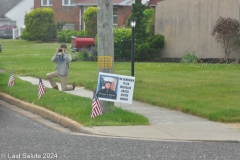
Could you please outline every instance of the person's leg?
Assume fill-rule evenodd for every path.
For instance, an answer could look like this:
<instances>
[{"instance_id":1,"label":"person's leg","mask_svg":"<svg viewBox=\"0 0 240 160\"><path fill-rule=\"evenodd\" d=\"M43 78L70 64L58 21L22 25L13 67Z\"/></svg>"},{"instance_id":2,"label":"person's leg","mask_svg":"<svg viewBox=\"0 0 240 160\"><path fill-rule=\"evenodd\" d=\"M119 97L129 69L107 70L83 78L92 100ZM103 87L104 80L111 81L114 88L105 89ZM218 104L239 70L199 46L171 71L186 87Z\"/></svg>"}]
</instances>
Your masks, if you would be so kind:
<instances>
[{"instance_id":1,"label":"person's leg","mask_svg":"<svg viewBox=\"0 0 240 160\"><path fill-rule=\"evenodd\" d=\"M56 71L55 72L47 73L47 75L46 76L50 83L53 88L58 90L58 87L56 83L53 78L58 77L58 75Z\"/></svg>"},{"instance_id":2,"label":"person's leg","mask_svg":"<svg viewBox=\"0 0 240 160\"><path fill-rule=\"evenodd\" d=\"M67 85L68 81L68 76L60 76L59 74L62 89L64 91L74 90L75 88L75 83L72 85Z\"/></svg>"}]
</instances>

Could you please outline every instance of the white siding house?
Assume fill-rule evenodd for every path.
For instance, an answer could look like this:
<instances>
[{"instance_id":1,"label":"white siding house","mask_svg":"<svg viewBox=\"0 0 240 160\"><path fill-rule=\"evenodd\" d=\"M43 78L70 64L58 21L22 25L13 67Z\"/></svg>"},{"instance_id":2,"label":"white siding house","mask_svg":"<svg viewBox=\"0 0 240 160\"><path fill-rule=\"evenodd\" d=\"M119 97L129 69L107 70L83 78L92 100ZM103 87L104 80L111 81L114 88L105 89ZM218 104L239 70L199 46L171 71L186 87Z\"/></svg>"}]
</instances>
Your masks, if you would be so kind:
<instances>
[{"instance_id":1,"label":"white siding house","mask_svg":"<svg viewBox=\"0 0 240 160\"><path fill-rule=\"evenodd\" d=\"M20 27L24 26L24 18L26 13L30 12L33 8L34 4L34 0L21 0L19 3L7 12L5 13L5 17L10 19L13 23L15 20L16 24L14 24L18 27Z\"/></svg>"},{"instance_id":2,"label":"white siding house","mask_svg":"<svg viewBox=\"0 0 240 160\"><path fill-rule=\"evenodd\" d=\"M0 18L0 26L6 25L10 25L10 21L12 20L5 18Z\"/></svg>"},{"instance_id":3,"label":"white siding house","mask_svg":"<svg viewBox=\"0 0 240 160\"><path fill-rule=\"evenodd\" d=\"M121 5L132 6L133 3L135 3L135 0L126 0L120 3ZM142 0L142 2L141 0L142 4L147 5L150 0Z\"/></svg>"}]
</instances>

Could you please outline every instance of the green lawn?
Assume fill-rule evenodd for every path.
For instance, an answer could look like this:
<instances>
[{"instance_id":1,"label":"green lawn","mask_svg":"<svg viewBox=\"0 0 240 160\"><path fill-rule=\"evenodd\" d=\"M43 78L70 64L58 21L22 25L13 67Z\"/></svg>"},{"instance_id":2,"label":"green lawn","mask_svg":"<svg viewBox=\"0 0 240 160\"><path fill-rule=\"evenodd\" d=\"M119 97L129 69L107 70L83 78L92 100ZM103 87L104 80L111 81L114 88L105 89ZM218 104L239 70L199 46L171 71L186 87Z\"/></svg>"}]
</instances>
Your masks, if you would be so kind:
<instances>
[{"instance_id":1,"label":"green lawn","mask_svg":"<svg viewBox=\"0 0 240 160\"><path fill-rule=\"evenodd\" d=\"M134 100L145 102L161 107L177 110L209 119L213 121L228 122L240 122L240 64L214 64L198 63L194 64L174 63L149 63L135 62L135 77L136 79L134 91ZM29 76L40 77L46 80L46 73L55 70L55 64L50 61L59 43L28 42L21 40L0 40L3 47L3 51L0 55L0 69L6 70L7 74L3 76L5 79L0 78L1 86L0 91L10 94L13 94L8 87L4 87L13 67L16 74L23 76ZM97 62L92 62L78 61L76 62L71 62L70 67L69 83L76 82L78 86L83 86L92 91L97 84L98 71ZM114 72L117 74L131 76L131 62L114 62ZM106 121L111 120L114 114L110 114L109 117L105 115L97 117L94 125L101 125L98 121L102 118ZM127 122L116 124L114 123L119 120L125 117L121 117L108 125L126 125ZM38 103L43 103L45 96ZM84 124L89 125L87 119ZM50 91L56 94L60 92ZM27 100L30 102L35 100ZM67 45L70 49L70 44ZM147 124L146 120L144 123ZM137 123L142 124L142 122Z\"/></svg>"}]
</instances>

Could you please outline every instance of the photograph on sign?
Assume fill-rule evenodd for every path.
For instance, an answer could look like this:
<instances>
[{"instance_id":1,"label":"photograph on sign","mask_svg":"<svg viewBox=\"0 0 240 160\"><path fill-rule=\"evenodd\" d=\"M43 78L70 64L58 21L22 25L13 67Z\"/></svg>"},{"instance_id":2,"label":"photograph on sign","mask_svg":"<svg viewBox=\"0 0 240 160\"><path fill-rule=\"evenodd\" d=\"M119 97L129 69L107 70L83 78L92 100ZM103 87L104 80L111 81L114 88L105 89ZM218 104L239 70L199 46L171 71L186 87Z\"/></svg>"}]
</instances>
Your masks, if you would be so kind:
<instances>
[{"instance_id":1,"label":"photograph on sign","mask_svg":"<svg viewBox=\"0 0 240 160\"><path fill-rule=\"evenodd\" d=\"M117 89L116 87L118 82L118 78L117 77L102 75L101 74L99 82L100 80L100 82L98 86L98 96L99 98L114 99L116 100L117 96Z\"/></svg>"},{"instance_id":2,"label":"photograph on sign","mask_svg":"<svg viewBox=\"0 0 240 160\"><path fill-rule=\"evenodd\" d=\"M101 100L116 102L128 103L132 103L133 94L135 79L135 77L125 76L107 73L99 72L97 90L98 94L98 98Z\"/></svg>"}]
</instances>

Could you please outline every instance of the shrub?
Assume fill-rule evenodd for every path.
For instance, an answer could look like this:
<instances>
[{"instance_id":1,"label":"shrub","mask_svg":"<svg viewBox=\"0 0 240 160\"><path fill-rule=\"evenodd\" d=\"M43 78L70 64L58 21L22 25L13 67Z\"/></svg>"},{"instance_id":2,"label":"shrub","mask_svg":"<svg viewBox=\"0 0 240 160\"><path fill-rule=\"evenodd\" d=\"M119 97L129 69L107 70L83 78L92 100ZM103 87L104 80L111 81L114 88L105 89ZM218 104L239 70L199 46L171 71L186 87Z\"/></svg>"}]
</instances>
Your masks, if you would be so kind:
<instances>
[{"instance_id":1,"label":"shrub","mask_svg":"<svg viewBox=\"0 0 240 160\"><path fill-rule=\"evenodd\" d=\"M61 30L63 31L58 32L58 38L60 42L70 43L71 41L71 36L82 37L86 37L85 32L81 30L81 31L66 30Z\"/></svg>"},{"instance_id":2,"label":"shrub","mask_svg":"<svg viewBox=\"0 0 240 160\"><path fill-rule=\"evenodd\" d=\"M84 18L85 26L86 35L90 37L95 37L97 33L97 7L88 7L85 12L84 14Z\"/></svg>"},{"instance_id":3,"label":"shrub","mask_svg":"<svg viewBox=\"0 0 240 160\"><path fill-rule=\"evenodd\" d=\"M57 22L56 24L56 28L58 32L61 31L62 31L63 27L66 23L66 21L60 21L62 22Z\"/></svg>"},{"instance_id":4,"label":"shrub","mask_svg":"<svg viewBox=\"0 0 240 160\"><path fill-rule=\"evenodd\" d=\"M24 30L21 36L21 38L29 41L34 41L35 39L30 33L25 30Z\"/></svg>"},{"instance_id":5,"label":"shrub","mask_svg":"<svg viewBox=\"0 0 240 160\"><path fill-rule=\"evenodd\" d=\"M114 60L121 61L126 61L131 60L131 42L132 38L131 35L132 33L131 28L120 27L118 28L114 28ZM135 49L136 47L135 54L135 59L138 61L144 61L149 60L156 57L159 52L164 46L165 44L163 35L158 34L156 35L151 36L145 40L147 42L139 44L138 45L135 41ZM97 47L98 36L96 36L95 39L95 44Z\"/></svg>"},{"instance_id":6,"label":"shrub","mask_svg":"<svg viewBox=\"0 0 240 160\"><path fill-rule=\"evenodd\" d=\"M216 39L217 43L222 43L225 50L225 58L228 59L231 52L232 51L236 50L239 46L239 40L238 35L240 24L238 20L229 18L220 17L217 21L213 28L211 35Z\"/></svg>"},{"instance_id":7,"label":"shrub","mask_svg":"<svg viewBox=\"0 0 240 160\"><path fill-rule=\"evenodd\" d=\"M140 61L148 61L153 59L156 58L156 57L160 51L164 46L165 45L164 40L164 36L159 34L156 35L152 36L151 36L148 38L146 43L138 44L136 44L136 47L135 60Z\"/></svg>"},{"instance_id":8,"label":"shrub","mask_svg":"<svg viewBox=\"0 0 240 160\"><path fill-rule=\"evenodd\" d=\"M147 22L146 29L146 33L151 36L154 35L154 16L153 16L149 18Z\"/></svg>"},{"instance_id":9,"label":"shrub","mask_svg":"<svg viewBox=\"0 0 240 160\"><path fill-rule=\"evenodd\" d=\"M88 50L85 48L81 50L78 54L79 59L81 59L82 56L83 59L81 60L88 60L89 58Z\"/></svg>"},{"instance_id":10,"label":"shrub","mask_svg":"<svg viewBox=\"0 0 240 160\"><path fill-rule=\"evenodd\" d=\"M46 29L46 33L50 33L48 35L44 35L46 36L41 39L41 40L45 42L50 42L48 41L56 40L57 34L57 30L55 25L53 24L49 25L50 26Z\"/></svg>"},{"instance_id":11,"label":"shrub","mask_svg":"<svg viewBox=\"0 0 240 160\"><path fill-rule=\"evenodd\" d=\"M151 37L154 36L154 10L150 8L151 9L147 9L146 6L141 3L141 0L135 0L135 2L132 6L132 15L130 15L127 21L127 26L129 26L131 18L132 17L136 18L135 36L136 42L135 41L136 49L135 51L136 55L136 60L140 61L144 61L149 60L155 57L159 51L163 48L164 44L164 38L163 36L155 37ZM146 43L150 43L149 45ZM143 47L145 46L146 48Z\"/></svg>"},{"instance_id":12,"label":"shrub","mask_svg":"<svg viewBox=\"0 0 240 160\"><path fill-rule=\"evenodd\" d=\"M90 60L95 61L97 60L98 52L97 51L97 47L91 47L89 50L89 54Z\"/></svg>"},{"instance_id":13,"label":"shrub","mask_svg":"<svg viewBox=\"0 0 240 160\"><path fill-rule=\"evenodd\" d=\"M138 61L145 61L150 60L151 56L150 57L151 51L149 44L150 43L142 43L144 44L137 45L136 49L136 53L134 59Z\"/></svg>"},{"instance_id":14,"label":"shrub","mask_svg":"<svg viewBox=\"0 0 240 160\"><path fill-rule=\"evenodd\" d=\"M54 13L52 9L50 8L37 8L26 14L25 17L24 21L26 28L26 30L34 39L39 40L46 42L56 38L57 32L56 26L54 24Z\"/></svg>"},{"instance_id":15,"label":"shrub","mask_svg":"<svg viewBox=\"0 0 240 160\"><path fill-rule=\"evenodd\" d=\"M113 33L114 31L114 59L118 61L123 60L130 60L131 58L131 30L130 28L120 27L118 28L114 28ZM98 37L96 34L95 41L95 50L97 50L98 41Z\"/></svg>"},{"instance_id":16,"label":"shrub","mask_svg":"<svg viewBox=\"0 0 240 160\"><path fill-rule=\"evenodd\" d=\"M70 43L73 35L74 37L76 32L77 31L72 30L68 30L65 32L64 41L65 39L65 43Z\"/></svg>"},{"instance_id":17,"label":"shrub","mask_svg":"<svg viewBox=\"0 0 240 160\"><path fill-rule=\"evenodd\" d=\"M144 15L143 21L146 25L146 32L148 35L149 36L155 35L154 34L154 10L151 8L147 8L149 9L145 9L143 13Z\"/></svg>"},{"instance_id":18,"label":"shrub","mask_svg":"<svg viewBox=\"0 0 240 160\"><path fill-rule=\"evenodd\" d=\"M196 57L195 52L192 53L186 52L181 59L181 62L184 63L196 63L198 60L197 55Z\"/></svg>"},{"instance_id":19,"label":"shrub","mask_svg":"<svg viewBox=\"0 0 240 160\"><path fill-rule=\"evenodd\" d=\"M155 58L159 52L160 52L161 48L162 50L165 44L164 40L164 36L159 34L151 36L147 39L147 41L149 44L151 51L151 58Z\"/></svg>"},{"instance_id":20,"label":"shrub","mask_svg":"<svg viewBox=\"0 0 240 160\"><path fill-rule=\"evenodd\" d=\"M77 59L80 60L84 60L83 53L81 52L76 52L77 56Z\"/></svg>"},{"instance_id":21,"label":"shrub","mask_svg":"<svg viewBox=\"0 0 240 160\"><path fill-rule=\"evenodd\" d=\"M114 59L117 60L129 60L131 57L131 29L129 28L122 27L118 28L114 28Z\"/></svg>"},{"instance_id":22,"label":"shrub","mask_svg":"<svg viewBox=\"0 0 240 160\"><path fill-rule=\"evenodd\" d=\"M85 48L83 49L79 52L78 53L78 59L86 61L96 61L97 59L97 49L96 47L92 47L89 49Z\"/></svg>"},{"instance_id":23,"label":"shrub","mask_svg":"<svg viewBox=\"0 0 240 160\"><path fill-rule=\"evenodd\" d=\"M65 42L65 30L58 32L58 37L57 35L59 42Z\"/></svg>"}]
</instances>

